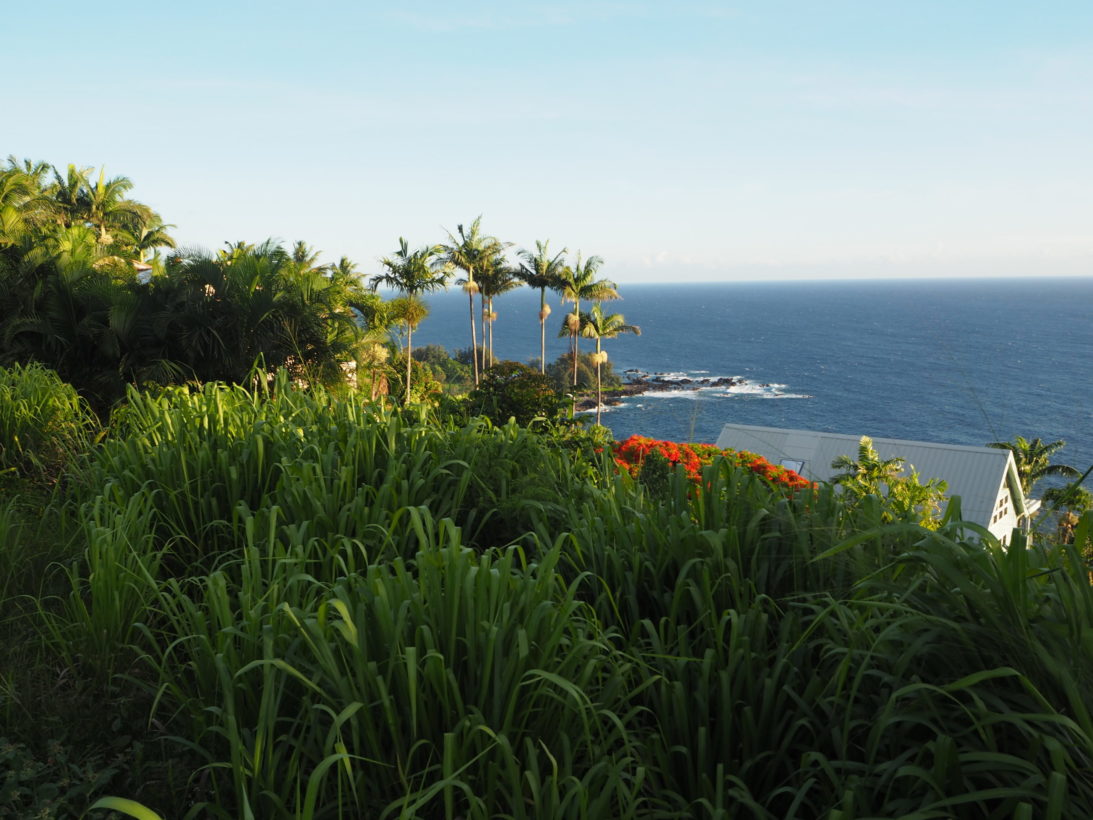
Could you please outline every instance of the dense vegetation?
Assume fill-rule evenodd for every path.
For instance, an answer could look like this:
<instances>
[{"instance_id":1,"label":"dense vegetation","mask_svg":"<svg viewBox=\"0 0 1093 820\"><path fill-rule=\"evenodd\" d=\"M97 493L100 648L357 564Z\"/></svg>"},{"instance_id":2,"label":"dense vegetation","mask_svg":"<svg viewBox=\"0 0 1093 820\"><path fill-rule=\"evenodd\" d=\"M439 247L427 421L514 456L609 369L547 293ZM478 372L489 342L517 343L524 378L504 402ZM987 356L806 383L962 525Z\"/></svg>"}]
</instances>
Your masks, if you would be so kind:
<instances>
[{"instance_id":1,"label":"dense vegetation","mask_svg":"<svg viewBox=\"0 0 1093 820\"><path fill-rule=\"evenodd\" d=\"M455 363L441 366L451 386L463 392L478 385L482 374L497 362L493 352L497 297L524 283L541 290L539 370L545 372L546 291L551 290L574 305L560 331L572 337L572 351L579 354L579 337L596 340L596 362L580 374L571 354L571 387L589 390L599 384L597 362L607 361L599 342L627 328L620 315L604 316L597 306L584 312L581 301L618 298L614 283L595 277L602 260L595 256L568 266L565 250L550 256L547 242L537 242L537 252L519 251L514 262L505 256L511 244L482 233L480 219L448 236L451 242L411 249L406 239L367 276L346 256L335 263L320 263L319 253L302 241L288 248L269 240L257 244L235 242L216 252L178 248L160 214L128 196L133 181L70 165L64 171L44 163L10 158L0 172L0 365L38 361L55 370L104 416L129 386L216 381L245 384L257 362L269 371L285 369L297 380L329 387L365 385L372 397L390 392L408 403L441 389L431 380L416 384L412 333L428 313L420 296L448 285L455 276L470 296L471 337L465 378L452 379ZM399 296L385 301L366 285L393 289ZM476 331L474 297L478 296L481 345ZM401 330L404 344L396 344L392 334Z\"/></svg>"},{"instance_id":2,"label":"dense vegetation","mask_svg":"<svg viewBox=\"0 0 1093 820\"><path fill-rule=\"evenodd\" d=\"M578 430L451 420L291 386L285 375L254 390L215 385L131 393L104 430L54 374L31 368L4 375L20 397L6 429L68 431L38 459L4 445L9 500L1 507L4 630L0 756L7 765L0 806L15 816L76 816L104 794L135 799L166 817L1073 817L1093 814L1093 723L1087 707L1093 675L1093 593L1079 548L1016 543L1008 550L954 519L933 530L897 520L876 495L847 506L831 486L794 489L757 470L699 449L698 482L686 451L658 483L617 469L610 450ZM675 457L666 443L634 442L614 452L625 462L637 447ZM1076 542L1088 546L1092 521L1085 519Z\"/></svg>"},{"instance_id":3,"label":"dense vegetation","mask_svg":"<svg viewBox=\"0 0 1093 820\"><path fill-rule=\"evenodd\" d=\"M400 293L386 302L368 289L349 260L323 266L309 247L237 243L215 253L176 250L160 216L127 196L129 180L11 160L0 174L0 365L0 601L0 816L219 818L1011 818L1093 816L1093 596L1088 565L1093 523L1075 483L1058 497L1070 516L1056 541L1015 536L1008 551L951 507L934 510L939 485L896 481L897 464L879 459L866 440L836 486L816 486L753 455L636 437L616 444L604 428L577 426L566 411L575 385L600 388L614 378L601 341L634 329L599 303L619 295L594 256L569 265L543 241L506 263L507 244L482 233L479 219L448 234L449 244L411 248L405 239L372 279ZM560 326L571 352L554 364L497 363L492 353L495 300L519 281L541 290L540 345L544 350L548 289L574 304ZM458 274L470 301L471 345L464 351L412 347L412 333L426 315L420 296ZM1058 443L1013 442L1031 489ZM580 337L595 339L596 353L580 352Z\"/></svg>"}]
</instances>

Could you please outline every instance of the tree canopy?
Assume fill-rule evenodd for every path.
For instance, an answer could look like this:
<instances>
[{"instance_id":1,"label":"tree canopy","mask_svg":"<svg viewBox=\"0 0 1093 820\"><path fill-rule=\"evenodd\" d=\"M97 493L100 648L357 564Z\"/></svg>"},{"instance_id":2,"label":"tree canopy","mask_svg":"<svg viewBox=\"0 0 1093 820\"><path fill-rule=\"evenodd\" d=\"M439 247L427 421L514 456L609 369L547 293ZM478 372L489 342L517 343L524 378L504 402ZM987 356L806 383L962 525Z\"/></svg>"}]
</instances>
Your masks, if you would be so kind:
<instances>
[{"instance_id":1,"label":"tree canopy","mask_svg":"<svg viewBox=\"0 0 1093 820\"><path fill-rule=\"evenodd\" d=\"M594 256L569 268L563 251L550 255L548 241L536 241L536 252L521 251L515 263L505 257L510 244L483 232L481 216L449 233L447 245L426 245L414 250L401 237L399 251L378 261L379 273L363 273L344 255L337 263L323 263L321 251L300 240L286 246L276 240L228 242L215 251L178 247L170 225L157 211L132 197L134 183L129 177L78 164L59 166L9 156L0 171L0 365L36 362L53 369L101 412L123 395L127 385L220 381L246 383L256 368L285 369L294 380L308 383L368 385L373 399L404 378L407 401L412 388L412 334L428 312L420 296L446 284L450 271L461 270L470 305L474 383L479 381L481 369L493 363L493 325L498 297L523 283L540 289L540 358L545 354L546 289L555 290L574 301L577 317L582 299L617 297L613 283L595 278L602 260ZM399 349L394 326L405 332L405 376L390 371ZM401 298L386 301L374 292L379 285L395 289ZM475 329L474 294L480 295L481 346Z\"/></svg>"}]
</instances>

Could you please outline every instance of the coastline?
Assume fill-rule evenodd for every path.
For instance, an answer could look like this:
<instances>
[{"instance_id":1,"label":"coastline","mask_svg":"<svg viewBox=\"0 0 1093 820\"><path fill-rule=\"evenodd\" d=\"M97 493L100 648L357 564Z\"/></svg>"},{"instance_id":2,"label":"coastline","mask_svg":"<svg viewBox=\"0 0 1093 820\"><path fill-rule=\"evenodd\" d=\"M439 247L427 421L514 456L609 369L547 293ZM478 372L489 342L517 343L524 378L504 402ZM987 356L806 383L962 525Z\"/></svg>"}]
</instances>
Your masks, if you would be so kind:
<instances>
[{"instance_id":1,"label":"coastline","mask_svg":"<svg viewBox=\"0 0 1093 820\"><path fill-rule=\"evenodd\" d=\"M647 393L686 390L696 391L707 388L740 386L746 380L740 377L712 377L692 378L664 373L651 374L635 369L629 369L624 372L628 379L621 387L611 388L602 390L603 404L607 406L617 406L625 399ZM576 394L574 406L575 412L594 411L597 405L595 391Z\"/></svg>"}]
</instances>

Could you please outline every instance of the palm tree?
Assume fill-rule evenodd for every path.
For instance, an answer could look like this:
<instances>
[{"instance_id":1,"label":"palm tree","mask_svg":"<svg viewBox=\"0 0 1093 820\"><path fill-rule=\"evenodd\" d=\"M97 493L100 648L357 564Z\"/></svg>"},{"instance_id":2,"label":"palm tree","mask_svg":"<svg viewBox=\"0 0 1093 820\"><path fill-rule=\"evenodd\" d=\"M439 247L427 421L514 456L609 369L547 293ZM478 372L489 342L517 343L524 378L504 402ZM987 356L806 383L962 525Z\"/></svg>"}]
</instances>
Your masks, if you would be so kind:
<instances>
[{"instance_id":1,"label":"palm tree","mask_svg":"<svg viewBox=\"0 0 1093 820\"><path fill-rule=\"evenodd\" d=\"M899 477L904 465L904 459L896 457L881 461L869 436L862 436L859 443L857 462L847 455L838 456L831 464L832 468L843 471L830 478L832 484L842 485L855 497L882 494L881 485L889 486Z\"/></svg>"},{"instance_id":2,"label":"palm tree","mask_svg":"<svg viewBox=\"0 0 1093 820\"><path fill-rule=\"evenodd\" d=\"M19 208L23 206L29 198L33 196L37 191L34 181L29 175L16 166L0 171L0 208L9 206Z\"/></svg>"},{"instance_id":3,"label":"palm tree","mask_svg":"<svg viewBox=\"0 0 1093 820\"><path fill-rule=\"evenodd\" d=\"M78 389L101 411L123 392L127 357L136 328L135 295L117 280L115 266L103 256L93 229L80 225L43 234L26 234L13 249L21 256L9 265L0 257L0 284L3 288L0 322L4 358L18 361L32 359L47 364Z\"/></svg>"},{"instance_id":4,"label":"palm tree","mask_svg":"<svg viewBox=\"0 0 1093 820\"><path fill-rule=\"evenodd\" d=\"M493 324L498 315L493 308L493 301L495 297L514 289L519 286L521 280L517 277L515 269L507 265L499 254L492 258L490 264L479 274L480 296L483 302L483 345L485 349L484 357L488 362L489 367L496 362L493 351Z\"/></svg>"},{"instance_id":5,"label":"palm tree","mask_svg":"<svg viewBox=\"0 0 1093 820\"><path fill-rule=\"evenodd\" d=\"M52 167L47 163L24 160L20 164L14 156L9 155L7 168L0 172L0 210L9 206L17 210L21 221L29 227L39 228L52 223L54 215L54 204L46 193L47 185L46 178Z\"/></svg>"},{"instance_id":6,"label":"palm tree","mask_svg":"<svg viewBox=\"0 0 1093 820\"><path fill-rule=\"evenodd\" d=\"M597 407L596 424L600 425L602 406L602 388L601 369L602 363L607 360L607 353L600 348L602 339L614 338L623 333L641 334L640 326L625 324L625 317L621 314L614 314L604 315L601 304L597 301L582 321L581 334L596 340L596 352L595 357L597 385Z\"/></svg>"},{"instance_id":7,"label":"palm tree","mask_svg":"<svg viewBox=\"0 0 1093 820\"><path fill-rule=\"evenodd\" d=\"M53 172L53 182L47 186L45 192L49 200L54 221L61 227L68 227L81 223L82 203L84 192L89 185L88 179L93 167L80 168L70 163L64 176L54 167Z\"/></svg>"},{"instance_id":8,"label":"palm tree","mask_svg":"<svg viewBox=\"0 0 1093 820\"><path fill-rule=\"evenodd\" d=\"M1018 475L1024 495L1030 497L1034 485L1044 477L1055 476L1072 479L1080 477L1079 471L1068 465L1050 463L1051 457L1066 444L1064 440L1058 440L1048 443L1043 442L1040 438L1035 438L1030 441L1018 435L1012 442L993 442L986 445L993 448L1010 450L1013 454Z\"/></svg>"},{"instance_id":9,"label":"palm tree","mask_svg":"<svg viewBox=\"0 0 1093 820\"><path fill-rule=\"evenodd\" d=\"M85 184L77 199L79 217L97 230L100 244L109 245L113 240L111 231L125 228L141 217L142 211L148 209L139 203L126 199L125 195L132 189L133 184L129 178L122 176L106 179L103 167L95 184Z\"/></svg>"},{"instance_id":10,"label":"palm tree","mask_svg":"<svg viewBox=\"0 0 1093 820\"><path fill-rule=\"evenodd\" d=\"M308 245L306 242L301 240L294 243L292 248L291 257L298 270L305 271L326 271L328 266L319 264L321 252Z\"/></svg>"},{"instance_id":11,"label":"palm tree","mask_svg":"<svg viewBox=\"0 0 1093 820\"><path fill-rule=\"evenodd\" d=\"M568 250L564 248L557 254L552 257L549 253L549 240L544 242L536 240L536 253L523 249L517 254L522 260L515 274L528 286L540 289L540 302L539 321L541 328L541 342L540 371L545 375L545 322L551 311L545 299L546 289L560 290L562 273L565 268L564 257Z\"/></svg>"},{"instance_id":12,"label":"palm tree","mask_svg":"<svg viewBox=\"0 0 1093 820\"><path fill-rule=\"evenodd\" d=\"M1062 487L1051 487L1043 493L1043 502L1053 509L1081 513L1093 508L1093 493L1076 483L1072 483Z\"/></svg>"},{"instance_id":13,"label":"palm tree","mask_svg":"<svg viewBox=\"0 0 1093 820\"><path fill-rule=\"evenodd\" d=\"M134 254L138 262L142 263L146 261L148 251L161 247L165 247L173 249L177 247L176 242L168 233L168 229L176 227L170 224L165 224L160 216L149 208L143 207L140 213L135 216L130 226L123 230L123 239L121 243L127 251Z\"/></svg>"},{"instance_id":14,"label":"palm tree","mask_svg":"<svg viewBox=\"0 0 1093 820\"><path fill-rule=\"evenodd\" d=\"M348 268L336 276L319 269L299 270L291 254L272 240L255 246L239 242L215 254L192 250L172 254L167 261L167 273L151 283L163 307L164 344L170 348L173 359L185 365L198 380L246 381L257 359L268 368L286 367L306 382L339 383L347 378L342 364L357 355L363 334L354 311L364 290L358 277Z\"/></svg>"},{"instance_id":15,"label":"palm tree","mask_svg":"<svg viewBox=\"0 0 1093 820\"><path fill-rule=\"evenodd\" d=\"M606 279L597 280L595 276L603 261L599 256L592 256L582 263L579 252L576 264L573 268L565 267L562 272L561 280L563 300L573 302L574 311L566 316L563 327L570 333L573 358L573 386L577 386L578 372L579 345L578 338L581 327L580 304L582 300L612 300L620 298L615 283Z\"/></svg>"},{"instance_id":16,"label":"palm tree","mask_svg":"<svg viewBox=\"0 0 1093 820\"><path fill-rule=\"evenodd\" d=\"M255 245L242 240L234 242L225 242L225 248L217 251L216 258L226 264L231 264L232 262L245 257L249 254L255 253L256 249Z\"/></svg>"},{"instance_id":17,"label":"palm tree","mask_svg":"<svg viewBox=\"0 0 1093 820\"><path fill-rule=\"evenodd\" d=\"M450 266L462 270L467 274L462 283L463 289L468 295L471 332L471 347L475 385L478 385L480 378L477 341L474 316L474 295L479 292L479 284L476 279L489 265L492 259L501 255L508 245L492 237L483 235L480 228L481 214L465 230L462 224L457 226L458 238L449 231L450 245L442 246L445 260Z\"/></svg>"},{"instance_id":18,"label":"palm tree","mask_svg":"<svg viewBox=\"0 0 1093 820\"><path fill-rule=\"evenodd\" d=\"M400 249L391 257L385 257L380 262L388 271L372 277L370 283L374 291L381 285L390 286L405 295L406 307L402 317L407 329L407 343L406 356L407 362L405 404L409 406L411 395L412 338L412 331L424 316L425 308L417 299L421 294L438 290L446 286L449 268L442 258L445 249L438 245L426 246L410 252L406 239L400 237Z\"/></svg>"},{"instance_id":19,"label":"palm tree","mask_svg":"<svg viewBox=\"0 0 1093 820\"><path fill-rule=\"evenodd\" d=\"M352 301L353 309L358 313L358 322L363 325L363 331L356 352L358 386L361 368L368 370L370 382L370 398L374 402L381 391L387 393L386 363L389 357L389 349L390 331L399 318L391 301L384 301L376 292L368 291ZM336 267L344 271L353 264L343 256Z\"/></svg>"},{"instance_id":20,"label":"palm tree","mask_svg":"<svg viewBox=\"0 0 1093 820\"><path fill-rule=\"evenodd\" d=\"M14 155L9 154L7 158L7 170L21 172L34 180L35 187L39 189L44 187L46 178L52 167L49 163L42 161L33 161L29 159L23 159L21 163Z\"/></svg>"},{"instance_id":21,"label":"palm tree","mask_svg":"<svg viewBox=\"0 0 1093 820\"><path fill-rule=\"evenodd\" d=\"M947 482L933 477L924 483L913 465L905 465L904 459L897 457L881 460L869 436L860 438L857 461L846 455L839 456L831 464L832 468L844 471L831 477L831 483L842 486L851 505L868 496L881 496L884 501L881 517L883 521L911 521L935 530L938 525L938 513L947 488Z\"/></svg>"}]
</instances>

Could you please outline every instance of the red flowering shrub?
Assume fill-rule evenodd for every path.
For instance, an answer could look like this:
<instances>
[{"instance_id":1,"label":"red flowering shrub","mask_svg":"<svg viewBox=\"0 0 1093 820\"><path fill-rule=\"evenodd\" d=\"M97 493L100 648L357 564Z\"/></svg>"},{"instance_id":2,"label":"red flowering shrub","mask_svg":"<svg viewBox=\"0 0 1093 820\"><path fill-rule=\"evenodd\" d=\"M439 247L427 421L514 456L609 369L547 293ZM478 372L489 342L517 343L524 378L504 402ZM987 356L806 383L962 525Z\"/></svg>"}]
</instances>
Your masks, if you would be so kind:
<instances>
[{"instance_id":1,"label":"red flowering shrub","mask_svg":"<svg viewBox=\"0 0 1093 820\"><path fill-rule=\"evenodd\" d=\"M689 478L697 483L700 479L702 466L712 463L715 457L722 456L737 466L748 469L762 477L776 487L789 490L809 489L816 485L792 470L771 463L761 456L743 451L725 450L709 444L690 444L656 440L634 434L628 439L613 446L614 461L619 468L637 479L647 454L655 450L672 465L682 465Z\"/></svg>"}]
</instances>

